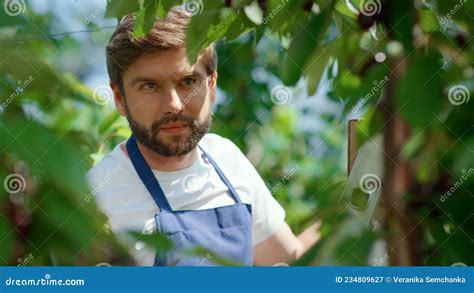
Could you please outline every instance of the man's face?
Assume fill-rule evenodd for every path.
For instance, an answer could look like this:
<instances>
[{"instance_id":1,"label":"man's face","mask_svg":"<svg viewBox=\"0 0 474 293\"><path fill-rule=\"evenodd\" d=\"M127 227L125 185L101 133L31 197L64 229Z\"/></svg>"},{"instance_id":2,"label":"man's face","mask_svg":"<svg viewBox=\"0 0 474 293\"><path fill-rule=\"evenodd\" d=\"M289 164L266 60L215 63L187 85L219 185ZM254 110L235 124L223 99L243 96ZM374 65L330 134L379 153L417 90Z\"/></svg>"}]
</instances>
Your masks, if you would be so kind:
<instances>
[{"instance_id":1,"label":"man's face","mask_svg":"<svg viewBox=\"0 0 474 293\"><path fill-rule=\"evenodd\" d=\"M117 108L122 115L126 116L133 133L139 142L160 155L167 157L178 156L186 154L193 150L201 139L207 132L212 121L211 107L215 100L215 88L217 75L208 76L205 66L200 60L193 66L189 64L183 49L168 49L168 50L153 54L144 56L135 62L126 72L123 78L124 97L117 86L112 84Z\"/></svg>"}]
</instances>

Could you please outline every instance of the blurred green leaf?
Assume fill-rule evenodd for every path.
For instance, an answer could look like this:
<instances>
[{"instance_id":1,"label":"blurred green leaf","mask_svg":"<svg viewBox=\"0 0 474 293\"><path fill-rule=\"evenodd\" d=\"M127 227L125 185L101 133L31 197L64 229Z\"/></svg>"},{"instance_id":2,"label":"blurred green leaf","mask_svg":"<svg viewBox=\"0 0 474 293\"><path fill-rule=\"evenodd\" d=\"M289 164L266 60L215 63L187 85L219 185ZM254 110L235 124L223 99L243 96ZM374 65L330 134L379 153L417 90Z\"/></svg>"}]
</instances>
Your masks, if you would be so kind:
<instances>
[{"instance_id":1,"label":"blurred green leaf","mask_svg":"<svg viewBox=\"0 0 474 293\"><path fill-rule=\"evenodd\" d=\"M138 38L142 37L153 28L156 20L155 17L159 7L159 0L144 0L142 7L136 14L136 20L134 26L133 33L134 37Z\"/></svg>"},{"instance_id":2,"label":"blurred green leaf","mask_svg":"<svg viewBox=\"0 0 474 293\"><path fill-rule=\"evenodd\" d=\"M113 111L115 112L110 113L101 123L99 126L99 134L101 134L101 135L110 130L110 127L121 117L118 112L117 112Z\"/></svg>"},{"instance_id":3,"label":"blurred green leaf","mask_svg":"<svg viewBox=\"0 0 474 293\"><path fill-rule=\"evenodd\" d=\"M281 78L285 85L294 85L302 75L303 71L311 57L313 52L323 43L325 35L330 23L331 23L333 10L332 9L333 5L326 5L318 15L314 16L306 23L301 26L299 31L291 42L290 46L281 67Z\"/></svg>"},{"instance_id":4,"label":"blurred green leaf","mask_svg":"<svg viewBox=\"0 0 474 293\"><path fill-rule=\"evenodd\" d=\"M204 11L193 16L190 23L187 28L186 33L186 50L189 61L191 64L195 64L197 58L203 49L208 47L213 42L225 36L225 34L232 24L237 18L236 12L230 10L226 10L221 13L218 9L220 4L216 1L204 6Z\"/></svg>"},{"instance_id":5,"label":"blurred green leaf","mask_svg":"<svg viewBox=\"0 0 474 293\"><path fill-rule=\"evenodd\" d=\"M439 27L439 23L436 14L430 9L419 10L420 16L420 25L423 30L424 31L430 33L436 31Z\"/></svg>"},{"instance_id":6,"label":"blurred green leaf","mask_svg":"<svg viewBox=\"0 0 474 293\"><path fill-rule=\"evenodd\" d=\"M0 147L9 153L15 154L22 159L27 161L34 170L46 170L56 188L68 196L72 200L80 201L90 192L84 176L87 170L83 162L85 154L77 148L64 137L59 137L50 130L33 121L19 118L10 118L6 121L0 121ZM35 147L30 147L33 141Z\"/></svg>"},{"instance_id":7,"label":"blurred green leaf","mask_svg":"<svg viewBox=\"0 0 474 293\"><path fill-rule=\"evenodd\" d=\"M442 91L441 85L442 63L441 56L435 53L422 54L418 53L411 56L406 74L400 80L396 93L397 101L403 115L413 126L425 126L433 120L440 110Z\"/></svg>"},{"instance_id":8,"label":"blurred green leaf","mask_svg":"<svg viewBox=\"0 0 474 293\"><path fill-rule=\"evenodd\" d=\"M14 238L15 233L14 228L8 220L3 213L0 213L0 245L3 249L0 249L0 261L2 266L9 264L7 263L11 258L13 250Z\"/></svg>"},{"instance_id":9,"label":"blurred green leaf","mask_svg":"<svg viewBox=\"0 0 474 293\"><path fill-rule=\"evenodd\" d=\"M105 13L105 17L115 17L119 19L126 15L133 13L139 10L140 8L140 1L138 0L116 0L112 1L108 1L107 6L106 12Z\"/></svg>"},{"instance_id":10,"label":"blurred green leaf","mask_svg":"<svg viewBox=\"0 0 474 293\"><path fill-rule=\"evenodd\" d=\"M304 72L308 79L308 95L310 96L314 94L318 88L319 84L324 72L327 65L333 53L332 50L333 47L329 46L320 46L313 54L309 60Z\"/></svg>"},{"instance_id":11,"label":"blurred green leaf","mask_svg":"<svg viewBox=\"0 0 474 293\"><path fill-rule=\"evenodd\" d=\"M7 13L8 7L7 9L8 2L4 2L4 9L0 9L0 28L10 26L14 26L19 25L26 24L26 20L24 18L21 13L22 9L25 5L16 5L16 8L12 10L13 14L13 15ZM19 15L14 15L18 12Z\"/></svg>"},{"instance_id":12,"label":"blurred green leaf","mask_svg":"<svg viewBox=\"0 0 474 293\"><path fill-rule=\"evenodd\" d=\"M414 0L407 0L403 1L389 1L390 6L388 7L389 19L389 32L394 39L400 41L403 45L406 54L409 55L414 50L413 41L413 37L412 33L413 29L413 25L415 20Z\"/></svg>"}]
</instances>

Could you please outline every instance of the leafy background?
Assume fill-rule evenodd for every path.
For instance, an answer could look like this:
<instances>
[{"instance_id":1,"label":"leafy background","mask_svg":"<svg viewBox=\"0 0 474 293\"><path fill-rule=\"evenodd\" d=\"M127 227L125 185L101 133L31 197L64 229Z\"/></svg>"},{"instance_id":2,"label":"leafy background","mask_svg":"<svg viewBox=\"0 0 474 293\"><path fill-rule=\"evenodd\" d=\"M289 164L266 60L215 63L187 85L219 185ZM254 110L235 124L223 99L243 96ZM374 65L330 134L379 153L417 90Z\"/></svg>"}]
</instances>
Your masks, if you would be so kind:
<instances>
[{"instance_id":1,"label":"leafy background","mask_svg":"<svg viewBox=\"0 0 474 293\"><path fill-rule=\"evenodd\" d=\"M104 48L118 20L126 14L136 13L138 20L133 32L139 38L152 27L154 17L164 17L171 7L180 5L194 14L186 35L188 59L193 63L200 49L216 41L219 61L218 97L212 131L233 140L254 164L274 196L286 210L288 222L295 233L301 232L314 220L322 219L321 240L295 265L473 265L474 220L473 215L473 103L468 101L474 88L473 67L474 52L472 42L474 6L473 1L305 0L277 0L175 1L156 0L68 1L18 1L4 1L0 13L0 99L0 177L4 184L0 191L0 263L4 265L71 265L134 264L125 249L110 232L106 219L95 207L94 195L85 182L84 173L114 146L129 136L128 123L115 112L105 69ZM352 141L360 151L351 173L347 173L348 123L350 119L361 119L353 129ZM133 236L164 251L171 247L164 237L141 235L138 230ZM363 182L364 175L371 175L372 182ZM194 254L208 254L197 249Z\"/></svg>"}]
</instances>

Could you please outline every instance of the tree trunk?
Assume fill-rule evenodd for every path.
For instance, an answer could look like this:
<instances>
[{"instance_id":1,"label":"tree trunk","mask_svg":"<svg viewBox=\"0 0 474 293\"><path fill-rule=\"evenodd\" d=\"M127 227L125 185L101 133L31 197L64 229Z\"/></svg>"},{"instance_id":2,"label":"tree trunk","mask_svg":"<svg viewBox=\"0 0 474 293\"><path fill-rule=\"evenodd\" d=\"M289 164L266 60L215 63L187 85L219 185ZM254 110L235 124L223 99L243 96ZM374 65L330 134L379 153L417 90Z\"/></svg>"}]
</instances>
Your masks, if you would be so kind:
<instances>
[{"instance_id":1,"label":"tree trunk","mask_svg":"<svg viewBox=\"0 0 474 293\"><path fill-rule=\"evenodd\" d=\"M401 119L395 100L395 92L399 79L404 73L406 69L406 62L401 58L397 58L391 65L391 73L388 80L384 99L378 108L383 113L384 129L384 177L382 187L382 204L385 210L385 223L387 234L387 247L391 265L400 266L421 265L420 248L421 241L417 227L413 220L413 215L405 197L410 185L410 169L409 162L401 162L399 155L401 150L409 135L409 125Z\"/></svg>"}]
</instances>

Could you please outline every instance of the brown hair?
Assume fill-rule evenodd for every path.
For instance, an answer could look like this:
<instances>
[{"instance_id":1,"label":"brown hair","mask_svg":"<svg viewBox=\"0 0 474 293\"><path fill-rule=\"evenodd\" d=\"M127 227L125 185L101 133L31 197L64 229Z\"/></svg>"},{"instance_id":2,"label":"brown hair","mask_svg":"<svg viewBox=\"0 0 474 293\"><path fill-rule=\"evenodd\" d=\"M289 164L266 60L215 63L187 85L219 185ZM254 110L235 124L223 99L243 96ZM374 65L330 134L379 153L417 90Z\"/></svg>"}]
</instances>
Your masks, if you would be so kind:
<instances>
[{"instance_id":1,"label":"brown hair","mask_svg":"<svg viewBox=\"0 0 474 293\"><path fill-rule=\"evenodd\" d=\"M123 92L123 76L126 70L136 61L142 56L153 53L172 48L185 48L185 42L186 28L192 15L181 8L173 8L169 12L166 18L157 20L153 29L144 36L139 38L133 38L133 29L135 22L135 15L128 15L118 24L116 29L112 35L106 48L106 56L107 68L110 80L117 85ZM210 76L216 70L217 64L217 57L213 43L202 51L200 56L206 67L207 72Z\"/></svg>"}]
</instances>

